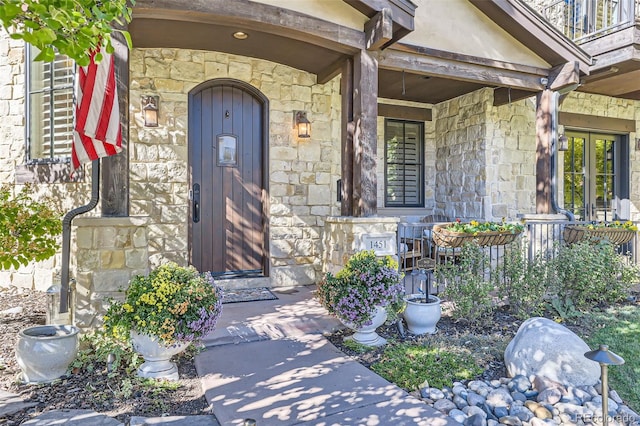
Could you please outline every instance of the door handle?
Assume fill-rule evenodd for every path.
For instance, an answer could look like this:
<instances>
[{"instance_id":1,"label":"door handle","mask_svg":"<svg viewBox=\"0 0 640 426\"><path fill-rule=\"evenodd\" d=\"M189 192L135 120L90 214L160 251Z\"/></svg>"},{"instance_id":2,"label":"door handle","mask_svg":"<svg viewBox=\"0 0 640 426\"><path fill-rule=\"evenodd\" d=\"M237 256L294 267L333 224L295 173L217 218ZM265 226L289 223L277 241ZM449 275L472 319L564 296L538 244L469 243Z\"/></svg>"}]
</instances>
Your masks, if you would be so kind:
<instances>
[{"instance_id":1,"label":"door handle","mask_svg":"<svg viewBox=\"0 0 640 426\"><path fill-rule=\"evenodd\" d=\"M192 198L192 219L194 223L199 222L200 218L200 186L198 183L194 183L192 190L193 195Z\"/></svg>"}]
</instances>

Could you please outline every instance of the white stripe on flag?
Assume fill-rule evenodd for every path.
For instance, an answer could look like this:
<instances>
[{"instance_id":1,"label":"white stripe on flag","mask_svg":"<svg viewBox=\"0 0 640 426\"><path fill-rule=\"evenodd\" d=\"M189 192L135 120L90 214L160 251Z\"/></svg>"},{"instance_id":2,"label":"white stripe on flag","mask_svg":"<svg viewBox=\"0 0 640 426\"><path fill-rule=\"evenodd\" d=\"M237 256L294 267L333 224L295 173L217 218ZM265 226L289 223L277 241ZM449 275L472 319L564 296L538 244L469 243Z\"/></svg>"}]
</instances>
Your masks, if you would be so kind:
<instances>
[{"instance_id":1,"label":"white stripe on flag","mask_svg":"<svg viewBox=\"0 0 640 426\"><path fill-rule=\"evenodd\" d=\"M100 158L116 154L122 150L122 145L116 80L115 79L113 57L102 50L103 58L97 66L93 61L93 54L90 63L87 67L79 67L76 86L75 126L72 147L72 161L74 170L84 163Z\"/></svg>"}]
</instances>

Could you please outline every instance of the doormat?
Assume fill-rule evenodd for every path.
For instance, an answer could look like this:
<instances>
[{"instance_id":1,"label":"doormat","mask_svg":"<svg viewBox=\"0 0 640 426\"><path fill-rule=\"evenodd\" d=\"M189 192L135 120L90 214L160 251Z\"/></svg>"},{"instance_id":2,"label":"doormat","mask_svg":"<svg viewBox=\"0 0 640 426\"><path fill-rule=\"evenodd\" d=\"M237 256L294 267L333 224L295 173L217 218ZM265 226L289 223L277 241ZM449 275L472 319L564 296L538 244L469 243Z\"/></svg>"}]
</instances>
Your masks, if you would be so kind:
<instances>
[{"instance_id":1,"label":"doormat","mask_svg":"<svg viewBox=\"0 0 640 426\"><path fill-rule=\"evenodd\" d=\"M268 300L274 300L279 299L266 287L256 287L258 288L236 289L223 289L223 304Z\"/></svg>"}]
</instances>

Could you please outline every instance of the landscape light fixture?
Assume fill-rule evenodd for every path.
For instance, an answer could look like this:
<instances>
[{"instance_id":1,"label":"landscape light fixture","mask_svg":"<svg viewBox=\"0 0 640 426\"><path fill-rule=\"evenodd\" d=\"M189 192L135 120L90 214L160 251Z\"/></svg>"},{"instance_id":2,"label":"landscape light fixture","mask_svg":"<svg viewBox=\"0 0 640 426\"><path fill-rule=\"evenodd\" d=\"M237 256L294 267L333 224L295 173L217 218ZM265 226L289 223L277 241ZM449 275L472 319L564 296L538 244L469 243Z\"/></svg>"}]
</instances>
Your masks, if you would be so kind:
<instances>
[{"instance_id":1,"label":"landscape light fixture","mask_svg":"<svg viewBox=\"0 0 640 426\"><path fill-rule=\"evenodd\" d=\"M589 351L584 354L586 358L599 363L601 367L602 397L602 408L603 426L608 426L608 374L607 369L608 365L621 365L625 362L623 358L608 350L608 345L601 344L598 350Z\"/></svg>"}]
</instances>

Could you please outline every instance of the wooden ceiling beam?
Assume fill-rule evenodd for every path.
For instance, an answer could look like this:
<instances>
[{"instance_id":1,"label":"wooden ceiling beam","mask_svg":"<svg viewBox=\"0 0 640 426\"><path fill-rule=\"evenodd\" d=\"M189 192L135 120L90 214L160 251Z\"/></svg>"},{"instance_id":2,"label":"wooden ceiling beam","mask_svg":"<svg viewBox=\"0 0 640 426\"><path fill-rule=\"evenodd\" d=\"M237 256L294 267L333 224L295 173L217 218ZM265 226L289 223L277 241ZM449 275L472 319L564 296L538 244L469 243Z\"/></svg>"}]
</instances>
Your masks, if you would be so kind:
<instances>
[{"instance_id":1,"label":"wooden ceiling beam","mask_svg":"<svg viewBox=\"0 0 640 426\"><path fill-rule=\"evenodd\" d=\"M366 23L364 28L365 32L366 45L366 49L372 51L379 50L393 38L393 22L391 14L391 9L385 7Z\"/></svg>"},{"instance_id":2,"label":"wooden ceiling beam","mask_svg":"<svg viewBox=\"0 0 640 426\"><path fill-rule=\"evenodd\" d=\"M546 71L537 68L475 58L469 61L469 56L449 53L440 55L428 54L422 52L400 51L394 47L378 53L379 68L397 71L405 71L415 74L476 83L492 86L508 87L515 89L536 92L545 89L542 78L548 75Z\"/></svg>"},{"instance_id":3,"label":"wooden ceiling beam","mask_svg":"<svg viewBox=\"0 0 640 426\"><path fill-rule=\"evenodd\" d=\"M569 62L555 67L550 70L548 78L548 88L554 91L564 92L574 90L580 83L580 76L579 63L576 61L573 62Z\"/></svg>"},{"instance_id":4,"label":"wooden ceiling beam","mask_svg":"<svg viewBox=\"0 0 640 426\"><path fill-rule=\"evenodd\" d=\"M517 101L531 97L536 95L536 92L527 91L523 90L513 90L506 88L501 87L494 90L494 101L493 106L499 106L506 105Z\"/></svg>"},{"instance_id":5,"label":"wooden ceiling beam","mask_svg":"<svg viewBox=\"0 0 640 426\"><path fill-rule=\"evenodd\" d=\"M329 65L319 72L317 74L317 84L324 84L328 82L342 72L342 68L346 58L340 58Z\"/></svg>"}]
</instances>

